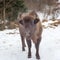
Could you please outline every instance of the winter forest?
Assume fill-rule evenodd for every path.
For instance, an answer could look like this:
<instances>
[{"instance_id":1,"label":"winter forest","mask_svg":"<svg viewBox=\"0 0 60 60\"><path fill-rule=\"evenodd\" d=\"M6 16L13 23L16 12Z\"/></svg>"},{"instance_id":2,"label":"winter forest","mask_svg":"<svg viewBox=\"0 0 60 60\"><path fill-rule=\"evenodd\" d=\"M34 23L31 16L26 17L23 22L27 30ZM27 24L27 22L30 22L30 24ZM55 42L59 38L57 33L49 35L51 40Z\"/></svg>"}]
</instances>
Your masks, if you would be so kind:
<instances>
[{"instance_id":1,"label":"winter forest","mask_svg":"<svg viewBox=\"0 0 60 60\"><path fill-rule=\"evenodd\" d=\"M28 58L28 46L25 40L26 45L25 50L26 51L22 51L22 46L21 37L19 31L19 23L17 18L19 13L26 13L30 11L35 11L39 18L41 22L42 26L43 29L41 42L39 46L39 50L40 58L39 60L60 60L60 0L0 0L0 60L37 60L35 56L36 49L35 48L34 42L32 40L32 49L31 47L32 58Z\"/></svg>"}]
</instances>

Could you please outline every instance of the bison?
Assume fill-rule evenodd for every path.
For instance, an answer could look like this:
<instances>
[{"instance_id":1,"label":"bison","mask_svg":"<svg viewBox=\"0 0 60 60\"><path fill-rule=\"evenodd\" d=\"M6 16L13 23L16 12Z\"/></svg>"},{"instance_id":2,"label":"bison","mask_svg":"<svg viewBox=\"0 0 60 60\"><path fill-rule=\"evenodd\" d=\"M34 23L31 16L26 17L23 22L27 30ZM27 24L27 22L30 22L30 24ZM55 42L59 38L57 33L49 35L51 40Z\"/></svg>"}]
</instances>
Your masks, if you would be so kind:
<instances>
[{"instance_id":1,"label":"bison","mask_svg":"<svg viewBox=\"0 0 60 60\"><path fill-rule=\"evenodd\" d=\"M35 11L31 11L33 12L23 13L18 15L19 25L19 29L22 43L22 50L25 51L25 45L26 47L25 43L25 39L24 41L25 38L28 46L28 58L31 58L31 42L32 40L35 44L36 52L36 58L39 59L40 59L39 50L39 45L41 41L42 30L42 26L39 18L38 17L37 13Z\"/></svg>"}]
</instances>

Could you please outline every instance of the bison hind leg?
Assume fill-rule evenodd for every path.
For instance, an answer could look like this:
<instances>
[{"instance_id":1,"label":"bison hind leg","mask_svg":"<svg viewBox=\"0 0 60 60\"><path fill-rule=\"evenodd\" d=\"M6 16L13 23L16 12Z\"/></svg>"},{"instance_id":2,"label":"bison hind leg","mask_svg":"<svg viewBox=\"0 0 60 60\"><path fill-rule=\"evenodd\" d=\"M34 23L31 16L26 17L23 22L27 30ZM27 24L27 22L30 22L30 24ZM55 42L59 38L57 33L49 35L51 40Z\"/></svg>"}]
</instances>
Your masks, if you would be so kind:
<instances>
[{"instance_id":1,"label":"bison hind leg","mask_svg":"<svg viewBox=\"0 0 60 60\"><path fill-rule=\"evenodd\" d=\"M36 59L40 59L39 50L39 46L41 39L40 37L38 40L37 38L37 43L35 44L36 52Z\"/></svg>"}]
</instances>

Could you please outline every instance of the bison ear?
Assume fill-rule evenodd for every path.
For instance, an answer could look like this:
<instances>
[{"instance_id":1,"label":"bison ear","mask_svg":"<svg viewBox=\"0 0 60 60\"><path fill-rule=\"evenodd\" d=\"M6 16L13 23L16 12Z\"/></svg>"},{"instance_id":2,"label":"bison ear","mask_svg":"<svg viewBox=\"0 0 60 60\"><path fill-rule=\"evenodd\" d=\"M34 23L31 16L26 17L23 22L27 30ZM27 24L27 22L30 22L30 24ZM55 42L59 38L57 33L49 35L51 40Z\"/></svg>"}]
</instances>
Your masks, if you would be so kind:
<instances>
[{"instance_id":1,"label":"bison ear","mask_svg":"<svg viewBox=\"0 0 60 60\"><path fill-rule=\"evenodd\" d=\"M34 20L34 24L37 24L40 20L37 18Z\"/></svg>"},{"instance_id":2,"label":"bison ear","mask_svg":"<svg viewBox=\"0 0 60 60\"><path fill-rule=\"evenodd\" d=\"M19 22L22 26L23 24L23 20L20 20Z\"/></svg>"}]
</instances>

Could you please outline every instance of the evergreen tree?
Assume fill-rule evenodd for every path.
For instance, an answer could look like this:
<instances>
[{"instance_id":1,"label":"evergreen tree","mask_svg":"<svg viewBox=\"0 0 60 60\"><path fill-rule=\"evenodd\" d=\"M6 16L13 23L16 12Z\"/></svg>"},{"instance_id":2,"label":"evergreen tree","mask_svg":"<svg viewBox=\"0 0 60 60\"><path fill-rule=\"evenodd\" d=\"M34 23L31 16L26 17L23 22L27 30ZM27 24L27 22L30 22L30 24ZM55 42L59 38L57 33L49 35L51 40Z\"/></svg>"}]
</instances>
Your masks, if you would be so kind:
<instances>
[{"instance_id":1,"label":"evergreen tree","mask_svg":"<svg viewBox=\"0 0 60 60\"><path fill-rule=\"evenodd\" d=\"M26 6L25 8L24 1L22 0L0 0L0 11L2 18L2 20L8 19L9 20L15 20L17 16L18 12L22 12L26 11ZM1 17L0 16L0 18L1 18Z\"/></svg>"}]
</instances>

